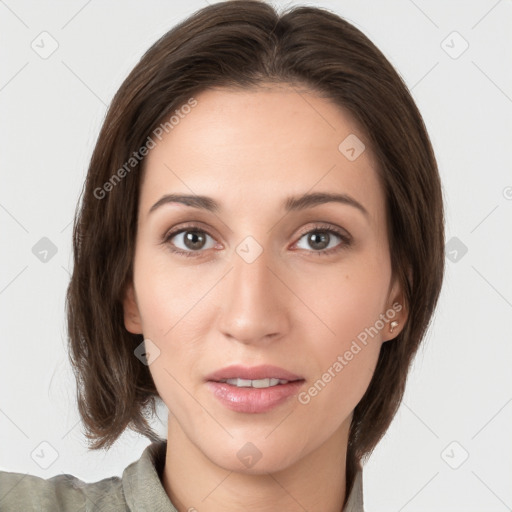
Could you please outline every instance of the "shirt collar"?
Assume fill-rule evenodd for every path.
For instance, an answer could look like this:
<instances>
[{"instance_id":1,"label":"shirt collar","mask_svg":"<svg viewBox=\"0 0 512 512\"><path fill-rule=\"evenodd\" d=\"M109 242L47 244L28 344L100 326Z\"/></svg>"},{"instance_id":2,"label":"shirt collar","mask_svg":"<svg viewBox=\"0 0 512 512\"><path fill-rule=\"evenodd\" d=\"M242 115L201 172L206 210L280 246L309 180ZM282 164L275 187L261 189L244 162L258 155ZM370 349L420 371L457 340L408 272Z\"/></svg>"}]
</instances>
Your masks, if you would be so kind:
<instances>
[{"instance_id":1,"label":"shirt collar","mask_svg":"<svg viewBox=\"0 0 512 512\"><path fill-rule=\"evenodd\" d=\"M161 479L165 462L167 441L163 441L155 442L146 447L139 460L132 463L124 470L122 477L122 483L128 509L133 512L178 512L172 504L162 484Z\"/></svg>"}]
</instances>

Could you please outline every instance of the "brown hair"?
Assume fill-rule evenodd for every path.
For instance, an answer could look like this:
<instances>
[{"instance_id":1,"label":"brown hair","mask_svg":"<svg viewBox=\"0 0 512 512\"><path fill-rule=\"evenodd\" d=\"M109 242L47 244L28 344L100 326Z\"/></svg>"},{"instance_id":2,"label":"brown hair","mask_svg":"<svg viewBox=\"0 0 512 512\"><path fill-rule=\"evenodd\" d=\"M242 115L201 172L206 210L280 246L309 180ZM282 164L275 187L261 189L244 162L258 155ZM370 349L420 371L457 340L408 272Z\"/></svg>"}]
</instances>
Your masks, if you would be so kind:
<instances>
[{"instance_id":1,"label":"brown hair","mask_svg":"<svg viewBox=\"0 0 512 512\"><path fill-rule=\"evenodd\" d=\"M347 459L347 484L350 489L356 468L367 458L388 428L402 400L409 367L430 322L440 292L444 271L444 219L441 184L434 154L423 120L405 84L386 58L360 30L327 9L302 6L278 14L271 5L258 1L234 0L206 6L165 34L147 51L119 89L110 106L93 153L73 230L74 268L67 296L70 357L77 381L78 407L93 449L108 448L127 427L156 441L148 422L159 397L148 368L134 356L134 351L144 338L130 333L124 327L122 301L126 284L131 280L139 194L143 159L127 171L126 162L139 151L160 121L203 90L214 87L252 88L265 83L300 84L342 106L362 128L378 165L379 178L386 196L390 253L393 273L401 283L408 312L407 323L396 339L383 344L373 379L355 410L350 430ZM112 178L124 166L121 180Z\"/></svg>"}]
</instances>

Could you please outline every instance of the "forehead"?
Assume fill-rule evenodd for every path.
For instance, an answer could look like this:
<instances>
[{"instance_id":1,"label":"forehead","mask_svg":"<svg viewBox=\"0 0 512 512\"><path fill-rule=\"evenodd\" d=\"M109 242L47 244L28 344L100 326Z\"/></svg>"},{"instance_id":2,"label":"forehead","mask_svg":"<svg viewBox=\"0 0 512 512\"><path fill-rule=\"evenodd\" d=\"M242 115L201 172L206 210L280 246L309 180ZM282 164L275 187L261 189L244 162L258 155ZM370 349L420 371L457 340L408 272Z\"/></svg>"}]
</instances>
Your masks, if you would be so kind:
<instances>
[{"instance_id":1,"label":"forehead","mask_svg":"<svg viewBox=\"0 0 512 512\"><path fill-rule=\"evenodd\" d=\"M205 195L218 198L220 203L249 211L267 205L280 205L283 197L318 191L328 191L349 194L362 203L377 221L384 209L384 198L378 179L373 157L368 147L355 159L347 159L346 146L358 139L364 143L366 138L348 113L332 102L306 90L284 85L272 86L249 90L211 89L195 96L196 106L179 116L179 120L157 143L146 158L140 206L147 209L165 193L178 193Z\"/></svg>"}]
</instances>

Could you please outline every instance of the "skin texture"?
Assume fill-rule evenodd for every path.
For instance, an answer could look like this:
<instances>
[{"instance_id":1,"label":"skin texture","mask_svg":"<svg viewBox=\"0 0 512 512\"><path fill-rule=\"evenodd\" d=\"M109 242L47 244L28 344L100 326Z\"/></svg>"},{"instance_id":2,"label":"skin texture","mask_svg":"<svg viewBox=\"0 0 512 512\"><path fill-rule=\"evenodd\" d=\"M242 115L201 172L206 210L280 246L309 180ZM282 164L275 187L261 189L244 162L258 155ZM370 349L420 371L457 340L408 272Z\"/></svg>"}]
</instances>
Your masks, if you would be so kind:
<instances>
[{"instance_id":1,"label":"skin texture","mask_svg":"<svg viewBox=\"0 0 512 512\"><path fill-rule=\"evenodd\" d=\"M271 363L303 377L306 392L350 347L359 334L371 326L396 303L404 304L398 282L392 279L385 213L385 200L369 147L353 162L338 150L338 146L350 133L366 140L348 114L328 100L286 84L250 90L209 89L196 97L198 104L148 154L141 191L133 282L127 289L124 304L126 329L145 336L161 351L149 367L159 393L169 410L168 449L162 484L180 512L195 508L200 512L240 510L339 511L345 495L345 467L348 432L353 411L370 383L382 343L396 337L407 318L404 308L392 318L400 323L391 334L387 322L349 362L305 405L295 396L268 412L255 414L234 412L222 405L205 385L205 376L232 363L252 366ZM347 204L329 203L286 213L282 205L286 197L321 191L348 194L363 205L368 215ZM169 203L148 214L151 206L168 193L207 195L221 203L221 211L214 213ZM163 243L166 233L192 222L206 239L191 258L171 252L170 247L193 252L182 233ZM252 467L244 466L236 453L250 441L262 456ZM249 235L254 238L249 253L259 246L264 251L250 264L236 250ZM316 255L321 249L305 234L314 230L327 237L330 254ZM336 235L317 229L318 224L336 227L353 239L349 245Z\"/></svg>"}]
</instances>

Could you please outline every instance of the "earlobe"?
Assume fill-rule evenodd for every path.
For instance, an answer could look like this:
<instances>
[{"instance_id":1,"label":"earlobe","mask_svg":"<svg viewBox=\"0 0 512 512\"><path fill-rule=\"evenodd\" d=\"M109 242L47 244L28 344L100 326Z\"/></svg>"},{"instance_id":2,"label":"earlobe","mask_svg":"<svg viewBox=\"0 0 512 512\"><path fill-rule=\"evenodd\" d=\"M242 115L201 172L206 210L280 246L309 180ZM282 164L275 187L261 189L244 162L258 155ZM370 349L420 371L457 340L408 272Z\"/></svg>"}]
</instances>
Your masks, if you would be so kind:
<instances>
[{"instance_id":1,"label":"earlobe","mask_svg":"<svg viewBox=\"0 0 512 512\"><path fill-rule=\"evenodd\" d=\"M390 300L386 314L388 321L384 329L382 339L383 342L395 339L401 332L403 330L408 317L408 310L402 289L397 279L393 286L390 296Z\"/></svg>"},{"instance_id":2,"label":"earlobe","mask_svg":"<svg viewBox=\"0 0 512 512\"><path fill-rule=\"evenodd\" d=\"M125 327L127 331L136 334L142 334L142 327L139 310L135 297L133 283L130 283L126 286L123 300L124 322Z\"/></svg>"},{"instance_id":3,"label":"earlobe","mask_svg":"<svg viewBox=\"0 0 512 512\"><path fill-rule=\"evenodd\" d=\"M386 310L386 317L389 319L383 331L382 342L393 340L400 334L404 327L407 319L407 311L403 299L393 300L392 307Z\"/></svg>"}]
</instances>

